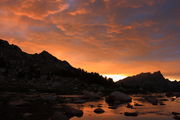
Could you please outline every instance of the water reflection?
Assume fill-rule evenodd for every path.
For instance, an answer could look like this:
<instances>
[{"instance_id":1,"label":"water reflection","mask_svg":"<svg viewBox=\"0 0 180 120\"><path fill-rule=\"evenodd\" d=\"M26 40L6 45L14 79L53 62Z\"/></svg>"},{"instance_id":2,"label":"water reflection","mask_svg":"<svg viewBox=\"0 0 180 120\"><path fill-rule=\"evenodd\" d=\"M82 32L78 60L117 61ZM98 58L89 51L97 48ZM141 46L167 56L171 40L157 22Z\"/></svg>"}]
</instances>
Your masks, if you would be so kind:
<instances>
[{"instance_id":1,"label":"water reflection","mask_svg":"<svg viewBox=\"0 0 180 120\"><path fill-rule=\"evenodd\" d=\"M130 104L132 105L135 107L132 109L127 107L127 104L123 104L118 106L110 106L106 103L104 99L102 100L97 101L93 102L89 102L82 104L70 104L70 105L79 109L83 110L84 114L83 117L80 118L76 117L71 118L71 120L119 120L117 119L126 120L174 120L172 114L170 113L175 112L179 112L180 103L180 99L178 98L174 101L172 101L172 98L161 97L160 99L164 99L165 101L162 102L166 105L153 105L147 102L142 100L142 96L136 95L137 96L132 96L133 100ZM138 116L136 117L132 117L126 116L125 117L124 112L138 112ZM97 114L93 111L97 108L102 108L105 112L101 114ZM134 105L134 104L138 104L138 106L135 106Z\"/></svg>"}]
</instances>

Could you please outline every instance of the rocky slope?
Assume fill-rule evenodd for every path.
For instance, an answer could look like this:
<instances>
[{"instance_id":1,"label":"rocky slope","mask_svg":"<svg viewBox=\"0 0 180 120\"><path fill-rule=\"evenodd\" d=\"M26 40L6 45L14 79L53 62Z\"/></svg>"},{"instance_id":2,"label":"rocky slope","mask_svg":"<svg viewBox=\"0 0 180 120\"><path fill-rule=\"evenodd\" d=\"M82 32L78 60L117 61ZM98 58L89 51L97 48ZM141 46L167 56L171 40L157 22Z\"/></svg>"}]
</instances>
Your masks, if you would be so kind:
<instances>
[{"instance_id":1,"label":"rocky slope","mask_svg":"<svg viewBox=\"0 0 180 120\"><path fill-rule=\"evenodd\" d=\"M142 73L134 76L128 77L124 79L120 80L116 83L117 85L125 88L135 92L148 92L146 91L152 92L156 92L173 91L180 91L180 83L176 81L174 82L169 81L169 80L164 78L164 77L160 71L156 71L158 72L151 73L147 72L149 73Z\"/></svg>"},{"instance_id":2,"label":"rocky slope","mask_svg":"<svg viewBox=\"0 0 180 120\"><path fill-rule=\"evenodd\" d=\"M104 88L108 88L113 86L114 84L112 80L103 78L103 77L96 73L89 73L81 69L77 69L71 66L68 62L59 60L46 51L44 51L38 54L29 54L22 51L18 46L14 45L10 45L7 41L3 40L0 40L0 90L3 91L44 91L44 92L48 91L63 93L78 93L81 91L85 90L98 91L102 91L107 90Z\"/></svg>"}]
</instances>

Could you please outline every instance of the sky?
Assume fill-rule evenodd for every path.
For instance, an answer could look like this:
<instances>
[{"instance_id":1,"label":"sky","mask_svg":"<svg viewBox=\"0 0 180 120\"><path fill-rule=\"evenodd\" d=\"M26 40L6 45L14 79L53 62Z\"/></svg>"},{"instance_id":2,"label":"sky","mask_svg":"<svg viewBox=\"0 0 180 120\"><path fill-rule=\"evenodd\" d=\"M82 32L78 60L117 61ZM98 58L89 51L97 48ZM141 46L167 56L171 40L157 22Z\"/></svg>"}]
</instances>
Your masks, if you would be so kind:
<instances>
[{"instance_id":1,"label":"sky","mask_svg":"<svg viewBox=\"0 0 180 120\"><path fill-rule=\"evenodd\" d=\"M161 71L167 78L180 80L180 4L180 0L0 0L0 38L7 40L11 43L16 44L21 47L23 51L30 53L38 53L44 50L46 50L61 60L66 60L75 67L84 69L90 72L97 72L101 74L109 74L132 75L144 72L148 72Z\"/></svg>"}]
</instances>

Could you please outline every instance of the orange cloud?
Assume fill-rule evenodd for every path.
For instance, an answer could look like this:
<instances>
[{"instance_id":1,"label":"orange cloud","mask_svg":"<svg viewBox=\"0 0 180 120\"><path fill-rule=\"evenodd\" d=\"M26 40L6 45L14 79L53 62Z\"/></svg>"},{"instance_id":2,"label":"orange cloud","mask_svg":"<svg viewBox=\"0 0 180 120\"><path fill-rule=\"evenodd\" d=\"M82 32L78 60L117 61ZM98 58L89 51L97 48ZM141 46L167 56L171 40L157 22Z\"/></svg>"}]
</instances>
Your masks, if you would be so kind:
<instances>
[{"instance_id":1,"label":"orange cloud","mask_svg":"<svg viewBox=\"0 0 180 120\"><path fill-rule=\"evenodd\" d=\"M10 42L18 45L23 48L23 50L31 53L40 52L45 49L49 51L54 55L61 59L64 59L70 62L74 67L82 67L89 71L98 72L106 74L110 74L117 73L131 75L136 73L160 70L167 76L173 78L180 78L178 75L180 58L179 53L180 49L179 44L180 44L179 37L179 22L180 18L177 13L179 9L178 0L174 0L174 2L170 2L167 0L120 0L59 0L27 0L23 1L19 0L0 0L0 38L10 40Z\"/></svg>"},{"instance_id":2,"label":"orange cloud","mask_svg":"<svg viewBox=\"0 0 180 120\"><path fill-rule=\"evenodd\" d=\"M87 14L89 12L84 9L80 9L75 11L69 13L69 14L75 16L73 15L78 15Z\"/></svg>"}]
</instances>

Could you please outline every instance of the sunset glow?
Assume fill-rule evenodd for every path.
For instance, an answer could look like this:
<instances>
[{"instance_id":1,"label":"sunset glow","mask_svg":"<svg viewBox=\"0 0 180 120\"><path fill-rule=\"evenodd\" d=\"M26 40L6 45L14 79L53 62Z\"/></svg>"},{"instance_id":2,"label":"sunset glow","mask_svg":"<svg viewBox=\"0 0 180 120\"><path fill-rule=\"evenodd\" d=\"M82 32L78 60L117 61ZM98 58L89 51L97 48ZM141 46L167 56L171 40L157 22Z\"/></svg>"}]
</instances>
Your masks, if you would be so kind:
<instances>
[{"instance_id":1,"label":"sunset glow","mask_svg":"<svg viewBox=\"0 0 180 120\"><path fill-rule=\"evenodd\" d=\"M152 72L160 70L166 78L180 80L180 35L179 37L180 29L180 8L179 10L180 0L0 0L0 38L8 41L21 47L23 51L30 53L39 53L44 50L48 51L59 59L62 60L67 60L73 67L82 68L89 72L97 72L101 74L115 74L119 73L123 74L134 75L143 72ZM114 80L125 77L121 75L120 76L113 75Z\"/></svg>"},{"instance_id":2,"label":"sunset glow","mask_svg":"<svg viewBox=\"0 0 180 120\"><path fill-rule=\"evenodd\" d=\"M112 78L114 82L115 81L116 82L117 81L127 77L128 76L117 74L103 74L103 77Z\"/></svg>"}]
</instances>

